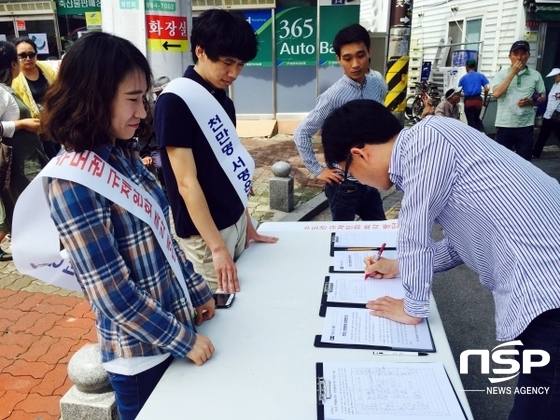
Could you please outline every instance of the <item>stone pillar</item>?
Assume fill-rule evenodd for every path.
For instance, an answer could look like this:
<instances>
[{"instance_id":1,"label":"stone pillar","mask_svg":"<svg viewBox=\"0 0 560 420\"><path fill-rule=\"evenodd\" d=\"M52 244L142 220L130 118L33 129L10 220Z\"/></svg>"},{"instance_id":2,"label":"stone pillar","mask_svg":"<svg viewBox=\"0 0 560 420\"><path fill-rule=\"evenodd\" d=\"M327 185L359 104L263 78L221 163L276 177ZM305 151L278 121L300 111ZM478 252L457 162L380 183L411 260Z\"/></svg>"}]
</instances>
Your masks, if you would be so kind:
<instances>
[{"instance_id":1,"label":"stone pillar","mask_svg":"<svg viewBox=\"0 0 560 420\"><path fill-rule=\"evenodd\" d=\"M280 161L273 164L271 168L274 177L270 179L269 183L270 201L270 209L282 211L288 213L292 211L294 207L294 184L293 177L290 175L291 167L287 162Z\"/></svg>"},{"instance_id":2,"label":"stone pillar","mask_svg":"<svg viewBox=\"0 0 560 420\"><path fill-rule=\"evenodd\" d=\"M68 365L68 375L74 384L71 389L60 399L61 420L119 420L114 393L110 385L107 374L101 363L101 352L98 344L87 344L74 354Z\"/></svg>"}]
</instances>

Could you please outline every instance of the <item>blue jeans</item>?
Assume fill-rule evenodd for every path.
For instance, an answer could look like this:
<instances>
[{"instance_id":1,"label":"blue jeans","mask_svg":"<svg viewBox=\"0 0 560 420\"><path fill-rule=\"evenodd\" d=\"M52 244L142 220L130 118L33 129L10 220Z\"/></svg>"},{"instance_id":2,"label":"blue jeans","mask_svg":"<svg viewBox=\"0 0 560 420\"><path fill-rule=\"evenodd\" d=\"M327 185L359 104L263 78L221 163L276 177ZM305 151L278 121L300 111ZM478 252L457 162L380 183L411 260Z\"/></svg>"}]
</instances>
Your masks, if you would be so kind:
<instances>
[{"instance_id":1,"label":"blue jeans","mask_svg":"<svg viewBox=\"0 0 560 420\"><path fill-rule=\"evenodd\" d=\"M377 189L367 186L355 181L346 180L341 184L337 184L333 186L326 184L325 191L331 212L332 221L351 221L355 220L356 213L363 220L386 220L382 199Z\"/></svg>"},{"instance_id":2,"label":"blue jeans","mask_svg":"<svg viewBox=\"0 0 560 420\"><path fill-rule=\"evenodd\" d=\"M163 362L146 371L130 376L117 374L108 372L109 380L116 395L116 402L119 414L120 420L134 420L137 416L161 378L173 360L172 355Z\"/></svg>"},{"instance_id":3,"label":"blue jeans","mask_svg":"<svg viewBox=\"0 0 560 420\"><path fill-rule=\"evenodd\" d=\"M497 128L495 140L500 144L511 150L515 150L516 153L525 159L530 161L532 156L534 139L533 136L534 128L532 125L527 127L517 128L501 127Z\"/></svg>"},{"instance_id":4,"label":"blue jeans","mask_svg":"<svg viewBox=\"0 0 560 420\"><path fill-rule=\"evenodd\" d=\"M551 420L559 418L560 402L560 309L552 309L535 318L517 339L522 341L523 345L516 348L520 353L516 358L522 367L522 351L529 349L538 349L547 351L550 356L550 361L546 366L538 367L532 367L530 374L523 374L522 369L518 380L517 387L550 387L547 394L516 394L513 407L508 420ZM535 356L535 361L541 360L539 356Z\"/></svg>"}]
</instances>

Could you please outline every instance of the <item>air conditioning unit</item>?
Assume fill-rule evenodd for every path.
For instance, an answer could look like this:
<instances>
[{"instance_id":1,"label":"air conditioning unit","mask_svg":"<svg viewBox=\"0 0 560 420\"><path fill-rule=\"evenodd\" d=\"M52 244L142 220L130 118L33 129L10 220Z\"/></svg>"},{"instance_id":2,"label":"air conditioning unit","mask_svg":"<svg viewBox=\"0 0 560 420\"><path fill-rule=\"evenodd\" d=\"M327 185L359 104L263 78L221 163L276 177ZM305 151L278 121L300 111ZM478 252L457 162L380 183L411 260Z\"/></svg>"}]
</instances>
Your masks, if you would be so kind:
<instances>
[{"instance_id":1,"label":"air conditioning unit","mask_svg":"<svg viewBox=\"0 0 560 420\"><path fill-rule=\"evenodd\" d=\"M276 7L276 0L192 0L192 7L193 11L203 11L214 8L220 8L228 10L238 9L239 10L262 9L272 9Z\"/></svg>"},{"instance_id":2,"label":"air conditioning unit","mask_svg":"<svg viewBox=\"0 0 560 420\"><path fill-rule=\"evenodd\" d=\"M56 14L56 7L54 2L50 1L39 1L35 2L28 2L6 3L0 3L0 15L35 15Z\"/></svg>"}]
</instances>

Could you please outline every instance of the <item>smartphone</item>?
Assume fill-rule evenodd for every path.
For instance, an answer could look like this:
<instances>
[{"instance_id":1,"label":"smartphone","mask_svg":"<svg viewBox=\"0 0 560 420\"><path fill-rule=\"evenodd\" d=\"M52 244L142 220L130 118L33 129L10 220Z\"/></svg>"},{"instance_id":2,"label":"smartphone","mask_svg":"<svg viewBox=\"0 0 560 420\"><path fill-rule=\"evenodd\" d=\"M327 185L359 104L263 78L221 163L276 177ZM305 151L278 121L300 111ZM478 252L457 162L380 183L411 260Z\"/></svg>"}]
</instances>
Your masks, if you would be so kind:
<instances>
[{"instance_id":1,"label":"smartphone","mask_svg":"<svg viewBox=\"0 0 560 420\"><path fill-rule=\"evenodd\" d=\"M228 308L231 306L235 296L235 293L215 293L214 292L213 297L215 301L216 308Z\"/></svg>"}]
</instances>

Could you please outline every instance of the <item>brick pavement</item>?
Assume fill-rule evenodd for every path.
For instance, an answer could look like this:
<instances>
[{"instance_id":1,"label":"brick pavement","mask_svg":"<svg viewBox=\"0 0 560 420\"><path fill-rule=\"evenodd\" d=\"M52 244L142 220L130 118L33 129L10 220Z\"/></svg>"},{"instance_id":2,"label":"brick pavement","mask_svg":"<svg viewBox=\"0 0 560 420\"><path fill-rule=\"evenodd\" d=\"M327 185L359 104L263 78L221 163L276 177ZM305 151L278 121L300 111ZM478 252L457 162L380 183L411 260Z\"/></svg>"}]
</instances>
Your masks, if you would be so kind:
<instances>
[{"instance_id":1,"label":"brick pavement","mask_svg":"<svg viewBox=\"0 0 560 420\"><path fill-rule=\"evenodd\" d=\"M12 262L0 262L0 419L53 420L60 418L59 400L72 385L67 376L67 365L73 354L85 344L97 342L92 312L81 294L48 285L18 273ZM254 187L255 196L251 198L248 206L253 217L260 221L275 221L281 219L286 213L270 210L269 205L268 183L272 175L270 166L281 159L292 165L294 180L295 207L321 193L323 185L313 179L302 163L291 136L279 134L271 138L250 138L241 140L255 160L256 164Z\"/></svg>"}]
</instances>

